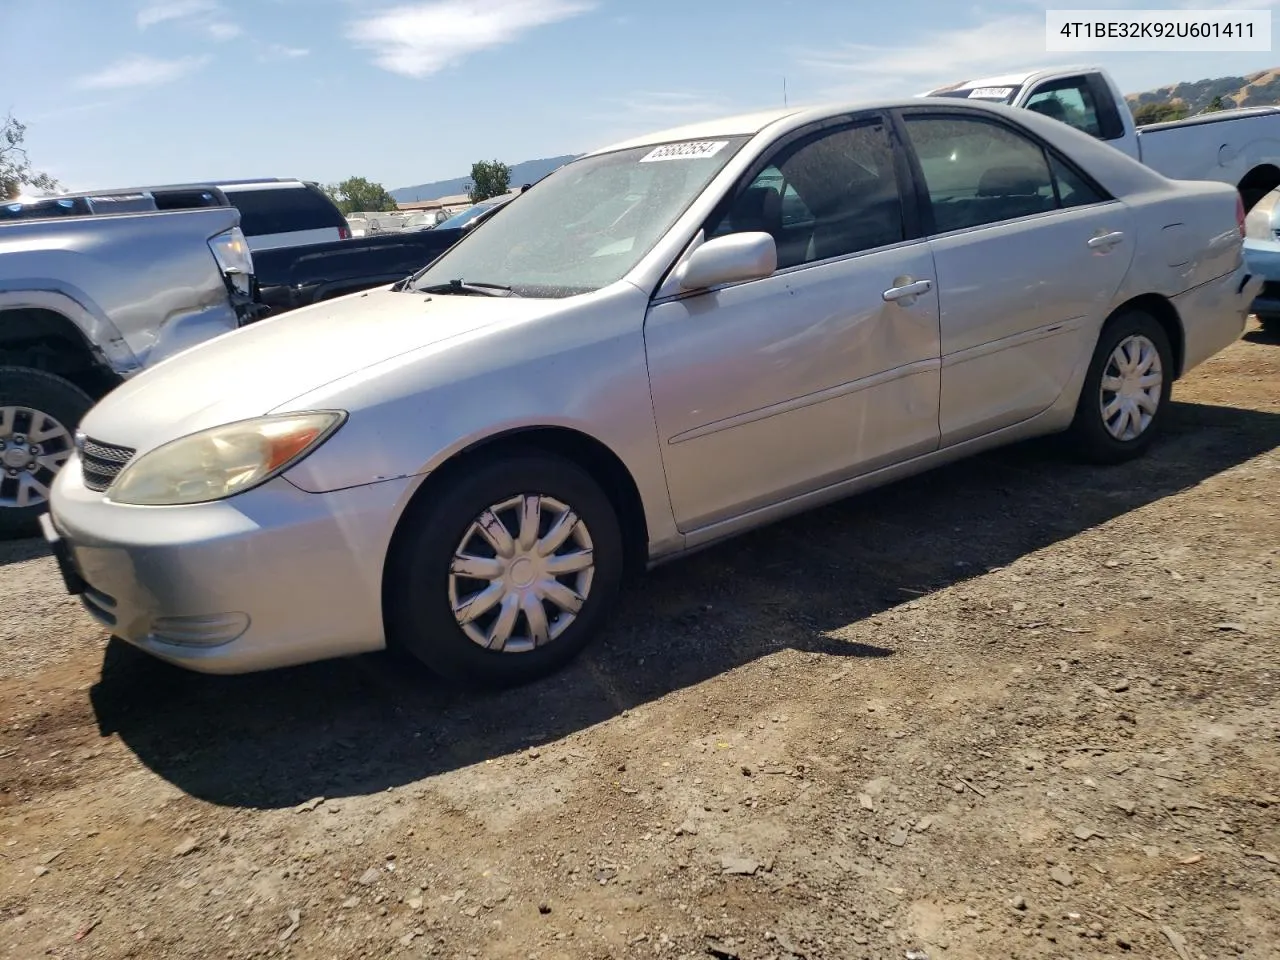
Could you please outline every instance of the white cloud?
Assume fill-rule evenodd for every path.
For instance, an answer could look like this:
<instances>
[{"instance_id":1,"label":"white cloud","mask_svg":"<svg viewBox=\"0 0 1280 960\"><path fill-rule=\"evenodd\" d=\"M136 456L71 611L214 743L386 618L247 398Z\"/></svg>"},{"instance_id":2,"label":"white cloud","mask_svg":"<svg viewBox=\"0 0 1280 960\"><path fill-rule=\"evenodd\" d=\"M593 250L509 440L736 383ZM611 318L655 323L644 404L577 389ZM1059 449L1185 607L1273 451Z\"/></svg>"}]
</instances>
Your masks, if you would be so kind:
<instances>
[{"instance_id":1,"label":"white cloud","mask_svg":"<svg viewBox=\"0 0 1280 960\"><path fill-rule=\"evenodd\" d=\"M305 48L293 47L278 43L273 43L263 46L258 55L258 59L263 62L297 59L309 55L310 50Z\"/></svg>"},{"instance_id":2,"label":"white cloud","mask_svg":"<svg viewBox=\"0 0 1280 960\"><path fill-rule=\"evenodd\" d=\"M216 11L219 7L215 0L159 0L140 9L137 15L137 26L142 29L165 22L207 15Z\"/></svg>"},{"instance_id":3,"label":"white cloud","mask_svg":"<svg viewBox=\"0 0 1280 960\"><path fill-rule=\"evenodd\" d=\"M988 74L1012 73L1024 66L1010 58L1028 50L1027 69L1080 58L1079 55L1045 53L1045 22L1042 16L1011 16L972 26L921 34L916 42L895 46L887 44L848 44L826 51L803 51L796 54L799 65L825 79L824 97L870 98L885 95L911 95L940 84Z\"/></svg>"},{"instance_id":4,"label":"white cloud","mask_svg":"<svg viewBox=\"0 0 1280 960\"><path fill-rule=\"evenodd\" d=\"M99 71L79 77L76 82L77 86L87 89L118 89L156 85L173 81L200 68L208 62L209 57L187 57L170 60L163 60L141 55L133 55L116 61Z\"/></svg>"},{"instance_id":5,"label":"white cloud","mask_svg":"<svg viewBox=\"0 0 1280 960\"><path fill-rule=\"evenodd\" d=\"M1138 55L1091 52L1046 52L1044 9L1072 9L1073 5L1059 0L1025 0L1019 5L1026 11L991 17L982 22L913 35L909 43L848 44L824 50L794 51L798 66L812 75L822 99L869 99L882 96L911 95L951 82L1067 64L1106 62L1118 67L1125 63L1136 65ZM1172 0L1165 8L1238 10L1275 8L1280 0ZM1134 8L1133 0L1092 0L1075 5L1087 9ZM1171 76L1178 73L1179 62L1176 56L1168 59Z\"/></svg>"},{"instance_id":6,"label":"white cloud","mask_svg":"<svg viewBox=\"0 0 1280 960\"><path fill-rule=\"evenodd\" d=\"M390 72L420 78L439 71L478 51L509 43L531 29L582 14L595 6L594 0L435 0L431 2L400 6L348 25L346 36L358 46L373 51L375 64Z\"/></svg>"},{"instance_id":7,"label":"white cloud","mask_svg":"<svg viewBox=\"0 0 1280 960\"><path fill-rule=\"evenodd\" d=\"M220 4L215 0L158 0L141 8L137 15L137 27L142 30L162 23L179 23L202 30L214 41L225 42L240 36L243 31L240 25L226 18Z\"/></svg>"},{"instance_id":8,"label":"white cloud","mask_svg":"<svg viewBox=\"0 0 1280 960\"><path fill-rule=\"evenodd\" d=\"M603 98L596 101L585 118L591 125L591 140L587 145L589 149L666 129L746 112L750 109L719 94L682 91L648 91L621 98Z\"/></svg>"},{"instance_id":9,"label":"white cloud","mask_svg":"<svg viewBox=\"0 0 1280 960\"><path fill-rule=\"evenodd\" d=\"M684 123L724 116L732 112L729 102L717 95L688 92L651 91L637 93L632 96L602 101L608 105L608 118L633 120L645 123L664 122Z\"/></svg>"},{"instance_id":10,"label":"white cloud","mask_svg":"<svg viewBox=\"0 0 1280 960\"><path fill-rule=\"evenodd\" d=\"M204 28L213 40L221 42L230 40L240 36L243 31L239 25L228 21L215 21L207 24Z\"/></svg>"}]
</instances>

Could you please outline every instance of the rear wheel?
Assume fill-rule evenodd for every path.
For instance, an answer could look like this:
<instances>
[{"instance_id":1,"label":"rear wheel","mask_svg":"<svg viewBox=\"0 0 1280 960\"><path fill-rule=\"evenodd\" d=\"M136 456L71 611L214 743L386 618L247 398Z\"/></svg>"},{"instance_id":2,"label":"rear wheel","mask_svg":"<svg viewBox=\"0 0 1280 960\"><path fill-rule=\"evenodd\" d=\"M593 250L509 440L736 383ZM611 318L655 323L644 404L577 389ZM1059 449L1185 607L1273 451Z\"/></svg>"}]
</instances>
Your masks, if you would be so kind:
<instances>
[{"instance_id":1,"label":"rear wheel","mask_svg":"<svg viewBox=\"0 0 1280 960\"><path fill-rule=\"evenodd\" d=\"M1099 338L1079 399L1071 433L1077 451L1085 458L1100 463L1120 463L1144 453L1162 427L1170 396L1174 371L1172 352L1167 335L1158 321L1145 312L1134 310L1113 317L1105 326Z\"/></svg>"},{"instance_id":2,"label":"rear wheel","mask_svg":"<svg viewBox=\"0 0 1280 960\"><path fill-rule=\"evenodd\" d=\"M46 510L53 479L72 453L74 430L93 403L90 396L68 381L43 371L22 367L0 367L0 539L34 535L38 516Z\"/></svg>"},{"instance_id":3,"label":"rear wheel","mask_svg":"<svg viewBox=\"0 0 1280 960\"><path fill-rule=\"evenodd\" d=\"M1269 333L1280 333L1280 314L1258 314L1257 317L1260 327Z\"/></svg>"},{"instance_id":4,"label":"rear wheel","mask_svg":"<svg viewBox=\"0 0 1280 960\"><path fill-rule=\"evenodd\" d=\"M590 476L569 461L532 451L494 458L456 475L442 489L415 505L389 556L385 598L389 643L412 653L433 671L451 679L484 686L507 686L532 681L561 667L576 655L604 624L619 589L623 571L623 544L618 521L609 499Z\"/></svg>"}]
</instances>

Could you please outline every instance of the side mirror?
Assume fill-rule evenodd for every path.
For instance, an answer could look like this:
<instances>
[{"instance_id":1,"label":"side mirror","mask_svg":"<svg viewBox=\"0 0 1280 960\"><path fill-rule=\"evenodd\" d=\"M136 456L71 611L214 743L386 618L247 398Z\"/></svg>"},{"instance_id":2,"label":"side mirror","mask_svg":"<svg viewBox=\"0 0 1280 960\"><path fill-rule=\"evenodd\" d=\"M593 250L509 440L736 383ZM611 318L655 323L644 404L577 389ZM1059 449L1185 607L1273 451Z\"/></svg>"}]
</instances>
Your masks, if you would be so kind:
<instances>
[{"instance_id":1,"label":"side mirror","mask_svg":"<svg viewBox=\"0 0 1280 960\"><path fill-rule=\"evenodd\" d=\"M704 289L724 284L766 278L777 270L776 243L770 234L762 232L732 234L707 241L695 250L677 270L676 279L681 289L685 291Z\"/></svg>"}]
</instances>

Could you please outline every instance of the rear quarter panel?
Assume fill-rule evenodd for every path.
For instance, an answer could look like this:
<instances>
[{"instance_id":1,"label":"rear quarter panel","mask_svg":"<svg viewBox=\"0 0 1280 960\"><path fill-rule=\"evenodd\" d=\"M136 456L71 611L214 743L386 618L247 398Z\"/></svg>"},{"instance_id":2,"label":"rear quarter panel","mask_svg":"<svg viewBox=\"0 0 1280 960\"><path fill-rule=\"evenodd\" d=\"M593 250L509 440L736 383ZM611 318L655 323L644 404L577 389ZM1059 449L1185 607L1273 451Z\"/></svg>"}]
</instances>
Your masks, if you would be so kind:
<instances>
[{"instance_id":1,"label":"rear quarter panel","mask_svg":"<svg viewBox=\"0 0 1280 960\"><path fill-rule=\"evenodd\" d=\"M168 212L11 223L0 226L0 307L23 305L24 300L51 305L62 299L78 308L70 318L97 343L102 336L111 338L117 372L126 375L236 327L238 321L207 239L238 224L240 214L230 207ZM84 330L85 317L94 319L98 329Z\"/></svg>"},{"instance_id":2,"label":"rear quarter panel","mask_svg":"<svg viewBox=\"0 0 1280 960\"><path fill-rule=\"evenodd\" d=\"M1135 251L1128 275L1118 294L1119 303L1143 294L1157 294L1172 299L1191 289L1235 271L1243 261L1243 243L1236 221L1236 190L1223 184L1198 181L1194 182L1171 182L1167 188L1130 195L1125 200L1132 212L1135 236Z\"/></svg>"}]
</instances>

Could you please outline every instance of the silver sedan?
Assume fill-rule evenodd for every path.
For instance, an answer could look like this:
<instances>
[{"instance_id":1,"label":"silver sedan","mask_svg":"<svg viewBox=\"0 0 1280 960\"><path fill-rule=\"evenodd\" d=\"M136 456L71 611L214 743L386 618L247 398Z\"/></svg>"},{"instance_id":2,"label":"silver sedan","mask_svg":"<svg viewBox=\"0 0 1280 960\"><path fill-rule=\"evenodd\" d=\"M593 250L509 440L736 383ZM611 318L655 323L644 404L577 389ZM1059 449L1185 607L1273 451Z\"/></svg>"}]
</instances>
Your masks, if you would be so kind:
<instances>
[{"instance_id":1,"label":"silver sedan","mask_svg":"<svg viewBox=\"0 0 1280 960\"><path fill-rule=\"evenodd\" d=\"M1083 456L1106 463L1134 458L1158 436L1174 380L1238 338L1257 287L1242 267L1243 214L1235 191L1222 184L1173 182L1067 125L1023 111L970 102L910 99L893 103L762 113L669 131L599 150L559 169L408 281L281 315L177 356L120 387L86 415L73 457L57 479L46 529L70 588L111 632L163 659L201 671L235 673L399 646L450 678L493 684L524 682L560 666L601 630L624 575L785 516L1003 443L1065 431Z\"/></svg>"}]
</instances>

